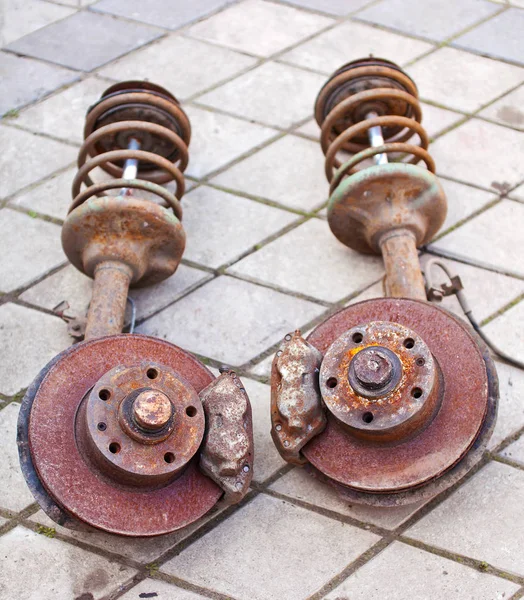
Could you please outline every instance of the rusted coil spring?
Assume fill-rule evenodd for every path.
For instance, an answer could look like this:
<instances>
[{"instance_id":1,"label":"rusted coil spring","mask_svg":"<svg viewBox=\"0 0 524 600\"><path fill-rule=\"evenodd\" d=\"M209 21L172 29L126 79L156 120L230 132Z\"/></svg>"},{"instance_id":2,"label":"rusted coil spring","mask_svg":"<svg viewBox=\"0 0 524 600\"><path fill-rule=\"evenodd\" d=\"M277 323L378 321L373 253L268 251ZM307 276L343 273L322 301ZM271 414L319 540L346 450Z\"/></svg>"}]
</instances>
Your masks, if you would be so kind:
<instances>
[{"instance_id":1,"label":"rusted coil spring","mask_svg":"<svg viewBox=\"0 0 524 600\"><path fill-rule=\"evenodd\" d=\"M179 220L182 216L182 209L179 201L184 194L185 184L183 173L188 163L188 144L190 136L190 126L188 118L175 100L157 95L147 91L139 92L119 93L105 97L88 112L84 132L85 140L80 149L77 164L79 169L73 181L72 190L73 201L69 209L69 213L94 195L101 196L105 191L124 187L138 189L155 194L164 200L166 207L171 207ZM122 149L112 150L96 155L95 145L108 136L130 130L142 132L163 138L172 144L177 151L173 162L155 153L138 149ZM112 108L135 103L146 104L162 110L176 121L182 132L182 137L173 131L159 124L135 120L120 121L96 128L97 120ZM123 168L114 163L128 159L136 159L152 164L159 168L140 174L140 179L122 179ZM96 183L88 175L95 167L100 167L118 179ZM176 181L176 190L174 194L160 185L172 180ZM81 191L82 183L87 187Z\"/></svg>"},{"instance_id":2,"label":"rusted coil spring","mask_svg":"<svg viewBox=\"0 0 524 600\"><path fill-rule=\"evenodd\" d=\"M409 162L416 165L422 159L430 171L435 173L435 163L427 151L429 139L425 130L420 124L422 115L416 87L412 80L398 69L374 65L357 67L338 72L322 90L316 104L316 119L321 128L321 147L326 157L325 166L326 177L330 183L330 194L334 191L343 178L354 173L359 163L378 154L403 153L413 155ZM354 124L338 134L334 125L349 116L358 105L377 102L383 100L397 100L405 102L410 107L411 116L386 115L369 117ZM394 81L405 89L378 88L361 91L349 96L334 106L326 115L322 114L322 109L329 94L350 80L365 77L383 77ZM385 127L402 127L401 132L385 141L382 146L372 147L368 144L355 142L355 138L367 133L369 129L376 126ZM337 158L337 154L343 150L355 155L343 163ZM415 134L419 135L420 145L406 143Z\"/></svg>"}]
</instances>

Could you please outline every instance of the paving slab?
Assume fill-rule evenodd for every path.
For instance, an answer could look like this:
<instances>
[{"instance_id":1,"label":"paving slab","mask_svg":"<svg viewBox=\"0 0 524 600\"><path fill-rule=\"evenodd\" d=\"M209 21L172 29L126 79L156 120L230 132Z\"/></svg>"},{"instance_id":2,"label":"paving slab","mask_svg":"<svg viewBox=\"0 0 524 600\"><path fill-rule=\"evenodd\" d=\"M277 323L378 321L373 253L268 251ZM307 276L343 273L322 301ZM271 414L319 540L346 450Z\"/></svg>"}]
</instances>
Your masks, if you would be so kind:
<instances>
[{"instance_id":1,"label":"paving slab","mask_svg":"<svg viewBox=\"0 0 524 600\"><path fill-rule=\"evenodd\" d=\"M203 177L224 166L267 141L278 134L276 130L230 116L191 106L184 106L192 125L192 136L189 148L189 164L185 174L198 178Z\"/></svg>"},{"instance_id":2,"label":"paving slab","mask_svg":"<svg viewBox=\"0 0 524 600\"><path fill-rule=\"evenodd\" d=\"M517 8L510 8L501 14L472 29L456 39L453 45L496 58L500 58L517 64L524 65L524 40L522 34L524 26L524 13Z\"/></svg>"},{"instance_id":3,"label":"paving slab","mask_svg":"<svg viewBox=\"0 0 524 600\"><path fill-rule=\"evenodd\" d=\"M334 20L320 15L303 12L289 6L274 4L260 0L245 0L189 28L187 35L209 41L258 56L268 56L281 51L332 24Z\"/></svg>"},{"instance_id":4,"label":"paving slab","mask_svg":"<svg viewBox=\"0 0 524 600\"><path fill-rule=\"evenodd\" d=\"M520 299L520 302L489 323L484 328L485 333L496 342L495 343L502 351L524 362L524 329L522 325L524 322L524 301Z\"/></svg>"},{"instance_id":5,"label":"paving slab","mask_svg":"<svg viewBox=\"0 0 524 600\"><path fill-rule=\"evenodd\" d=\"M239 115L245 118L281 128L287 128L311 115L316 95L326 79L321 75L274 62L268 62L246 73L210 92L203 95L198 98L199 103ZM293 102L289 102L289 98L293 98Z\"/></svg>"},{"instance_id":6,"label":"paving slab","mask_svg":"<svg viewBox=\"0 0 524 600\"><path fill-rule=\"evenodd\" d=\"M136 571L124 565L93 554L57 539L52 539L19 526L0 537L0 556L2 556L2 577L0 581L0 596L7 598L16 598L20 600L30 600L39 598L52 598L56 600L69 600L76 598L98 600L128 581L135 575Z\"/></svg>"},{"instance_id":7,"label":"paving slab","mask_svg":"<svg viewBox=\"0 0 524 600\"><path fill-rule=\"evenodd\" d=\"M472 119L438 138L430 147L430 152L437 165L437 173L464 182L473 184L485 188L499 191L503 188L513 187L522 181L522 162L524 155L524 149L519 133L511 129L477 119Z\"/></svg>"},{"instance_id":8,"label":"paving slab","mask_svg":"<svg viewBox=\"0 0 524 600\"><path fill-rule=\"evenodd\" d=\"M29 385L45 365L60 352L70 345L70 341L63 323L59 318L10 303L0 306L0 393L7 395L13 395Z\"/></svg>"},{"instance_id":9,"label":"paving slab","mask_svg":"<svg viewBox=\"0 0 524 600\"><path fill-rule=\"evenodd\" d=\"M495 99L505 92L513 88L524 80L524 70L519 67L502 63L453 48L444 47L416 62L406 70L416 83L421 97L459 111L473 112Z\"/></svg>"},{"instance_id":10,"label":"paving slab","mask_svg":"<svg viewBox=\"0 0 524 600\"><path fill-rule=\"evenodd\" d=\"M185 259L213 268L235 261L258 244L299 218L296 214L205 186L200 186L185 196L183 201L184 211L183 223L187 237L186 250L184 254Z\"/></svg>"},{"instance_id":11,"label":"paving slab","mask_svg":"<svg viewBox=\"0 0 524 600\"><path fill-rule=\"evenodd\" d=\"M448 559L438 556L396 541L370 561L325 597L328 600L378 600L384 598L391 600L404 600L409 589L409 600L444 600L455 597L458 593L463 600L491 600L497 598L510 598L518 589L518 584L470 568Z\"/></svg>"},{"instance_id":12,"label":"paving slab","mask_svg":"<svg viewBox=\"0 0 524 600\"><path fill-rule=\"evenodd\" d=\"M417 0L383 0L358 13L358 19L364 20L390 28L407 34L439 41L443 41L482 20L499 11L501 7L484 0L462 0L458 3L454 0L426 0L422 3Z\"/></svg>"},{"instance_id":13,"label":"paving slab","mask_svg":"<svg viewBox=\"0 0 524 600\"><path fill-rule=\"evenodd\" d=\"M524 234L521 225L524 214L524 205L507 199L502 201L469 221L457 229L453 230L430 246L452 257L465 258L481 266L485 266L520 276L524 275L524 264L518 260L507 260L512 256L522 256L524 252Z\"/></svg>"},{"instance_id":14,"label":"paving slab","mask_svg":"<svg viewBox=\"0 0 524 600\"><path fill-rule=\"evenodd\" d=\"M94 77L89 77L84 80L65 89L29 108L22 111L16 120L16 124L33 132L46 134L53 137L80 144L83 140L83 128L86 114L89 107L100 98L103 91L109 87L109 83Z\"/></svg>"},{"instance_id":15,"label":"paving slab","mask_svg":"<svg viewBox=\"0 0 524 600\"><path fill-rule=\"evenodd\" d=\"M127 80L149 80L164 87L181 100L212 87L225 80L230 78L256 64L257 59L235 51L177 35L171 35L157 42L135 51L100 70L99 74L117 81ZM174 57L179 57L176 61L176 68L173 68Z\"/></svg>"},{"instance_id":16,"label":"paving slab","mask_svg":"<svg viewBox=\"0 0 524 600\"><path fill-rule=\"evenodd\" d=\"M375 56L385 57L401 65L406 63L433 49L433 45L422 41L409 38L361 23L348 21L341 24L301 44L281 56L282 60L305 68L314 69L323 73L330 74L344 64L348 62L371 54Z\"/></svg>"},{"instance_id":17,"label":"paving slab","mask_svg":"<svg viewBox=\"0 0 524 600\"><path fill-rule=\"evenodd\" d=\"M366 524L371 524L388 529L395 529L418 511L427 501L417 503L412 505L392 508L383 508L352 504L340 497L332 487L317 480L301 468L295 468L271 485L270 489L281 494L336 513L353 518Z\"/></svg>"},{"instance_id":18,"label":"paving slab","mask_svg":"<svg viewBox=\"0 0 524 600\"><path fill-rule=\"evenodd\" d=\"M524 466L524 436L521 437L507 447L507 448L500 452L500 455Z\"/></svg>"},{"instance_id":19,"label":"paving slab","mask_svg":"<svg viewBox=\"0 0 524 600\"><path fill-rule=\"evenodd\" d=\"M15 40L58 20L65 18L75 12L72 8L38 0L6 0L3 4L3 19L2 28L0 34L0 46L4 46Z\"/></svg>"},{"instance_id":20,"label":"paving slab","mask_svg":"<svg viewBox=\"0 0 524 600\"><path fill-rule=\"evenodd\" d=\"M192 352L218 360L235 367L252 359L277 342L287 333L319 316L325 309L317 304L289 296L264 287L223 275L215 279L153 317L138 328L139 332L164 338ZM173 328L174 321L178 327Z\"/></svg>"},{"instance_id":21,"label":"paving slab","mask_svg":"<svg viewBox=\"0 0 524 600\"><path fill-rule=\"evenodd\" d=\"M161 35L163 31L152 27L118 19L88 11L83 11L22 37L6 47L14 52L41 59L78 70L89 71L153 40Z\"/></svg>"},{"instance_id":22,"label":"paving slab","mask_svg":"<svg viewBox=\"0 0 524 600\"><path fill-rule=\"evenodd\" d=\"M0 488L0 507L7 510L18 512L35 502L34 498L26 484L25 480L20 468L17 445L16 446L17 424L20 405L16 402L12 402L0 411L0 430L2 434L0 441L1 450L0 453L0 463L2 475L2 485Z\"/></svg>"},{"instance_id":23,"label":"paving slab","mask_svg":"<svg viewBox=\"0 0 524 600\"><path fill-rule=\"evenodd\" d=\"M155 598L155 600L205 600L206 597L196 594L160 580L147 578L136 586L121 596L122 600L140 600L144 598Z\"/></svg>"},{"instance_id":24,"label":"paving slab","mask_svg":"<svg viewBox=\"0 0 524 600\"><path fill-rule=\"evenodd\" d=\"M211 180L214 183L235 190L260 197L302 211L309 211L319 207L326 202L328 195L328 184L325 178L322 153L318 143L291 135L287 135L238 163Z\"/></svg>"},{"instance_id":25,"label":"paving slab","mask_svg":"<svg viewBox=\"0 0 524 600\"><path fill-rule=\"evenodd\" d=\"M454 112L450 110L435 106L427 103L421 102L422 112L422 124L431 139L442 133L442 131L449 128L457 123L464 118L461 114Z\"/></svg>"},{"instance_id":26,"label":"paving slab","mask_svg":"<svg viewBox=\"0 0 524 600\"><path fill-rule=\"evenodd\" d=\"M78 78L78 74L71 70L49 64L36 60L0 51L0 60L2 67L3 92L0 101L0 117L9 111L14 111L45 96L54 90Z\"/></svg>"},{"instance_id":27,"label":"paving slab","mask_svg":"<svg viewBox=\"0 0 524 600\"><path fill-rule=\"evenodd\" d=\"M517 129L524 130L524 85L520 87L504 96L480 112L479 116L492 120L504 125Z\"/></svg>"},{"instance_id":28,"label":"paving slab","mask_svg":"<svg viewBox=\"0 0 524 600\"><path fill-rule=\"evenodd\" d=\"M282 0L287 4L308 9L315 10L335 16L343 16L358 10L370 2L370 0Z\"/></svg>"},{"instance_id":29,"label":"paving slab","mask_svg":"<svg viewBox=\"0 0 524 600\"><path fill-rule=\"evenodd\" d=\"M163 566L162 571L242 600L301 600L313 593L381 538L373 534L271 497L260 495L210 532ZM278 577L277 573L299 573L301 577Z\"/></svg>"},{"instance_id":30,"label":"paving slab","mask_svg":"<svg viewBox=\"0 0 524 600\"><path fill-rule=\"evenodd\" d=\"M0 197L5 197L52 174L62 168L73 162L76 157L77 149L71 146L11 127L0 126L0 144L2 151L0 158Z\"/></svg>"},{"instance_id":31,"label":"paving slab","mask_svg":"<svg viewBox=\"0 0 524 600\"><path fill-rule=\"evenodd\" d=\"M325 221L313 218L240 261L230 268L230 272L261 282L267 282L280 288L295 292L327 302L336 302L356 291L367 286L380 277L383 272L382 260L378 257L358 254L342 244L334 237Z\"/></svg>"},{"instance_id":32,"label":"paving slab","mask_svg":"<svg viewBox=\"0 0 524 600\"><path fill-rule=\"evenodd\" d=\"M521 551L522 541L524 534L524 507L521 500L524 489L524 471L496 462L490 462L441 504L408 530L406 535L436 547L470 557L482 561L509 572L521 575L524 571L524 556Z\"/></svg>"},{"instance_id":33,"label":"paving slab","mask_svg":"<svg viewBox=\"0 0 524 600\"><path fill-rule=\"evenodd\" d=\"M524 395L524 372L515 367L498 361L495 363L499 382L500 397L496 424L494 432L488 444L488 449L492 450L498 446L504 440L518 432L524 425L524 406L522 402ZM496 339L493 340L497 343Z\"/></svg>"},{"instance_id":34,"label":"paving slab","mask_svg":"<svg viewBox=\"0 0 524 600\"><path fill-rule=\"evenodd\" d=\"M0 254L5 258L0 264L0 281L1 291L8 292L29 284L50 270L65 262L66 258L62 250L60 240L60 228L56 225L4 207L0 212L0 220L2 228L2 234L0 238ZM27 240L31 240L30 245Z\"/></svg>"},{"instance_id":35,"label":"paving slab","mask_svg":"<svg viewBox=\"0 0 524 600\"><path fill-rule=\"evenodd\" d=\"M144 4L142 0L102 0L93 7L95 10L139 21L160 27L174 30L206 16L230 4L232 0L193 0L189 2L182 0L157 0L153 3Z\"/></svg>"}]
</instances>

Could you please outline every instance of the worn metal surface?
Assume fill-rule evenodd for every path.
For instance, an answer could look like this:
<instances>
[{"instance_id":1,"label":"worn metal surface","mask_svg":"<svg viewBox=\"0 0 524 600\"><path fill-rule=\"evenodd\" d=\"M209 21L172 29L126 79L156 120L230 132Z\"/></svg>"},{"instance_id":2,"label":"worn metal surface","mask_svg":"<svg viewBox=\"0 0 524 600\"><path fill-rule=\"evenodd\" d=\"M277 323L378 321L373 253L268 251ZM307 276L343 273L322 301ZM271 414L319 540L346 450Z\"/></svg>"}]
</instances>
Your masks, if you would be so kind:
<instances>
[{"instance_id":1,"label":"worn metal surface","mask_svg":"<svg viewBox=\"0 0 524 600\"><path fill-rule=\"evenodd\" d=\"M254 454L251 406L243 384L233 371L228 370L224 372L199 394L206 417L206 431L200 456L200 468L224 490L226 503L235 503L241 500L247 492L252 479Z\"/></svg>"},{"instance_id":2,"label":"worn metal surface","mask_svg":"<svg viewBox=\"0 0 524 600\"><path fill-rule=\"evenodd\" d=\"M24 473L37 497L52 518L56 517L68 524L71 517L98 529L130 536L148 536L168 533L195 521L213 507L223 491L198 469L196 455L173 480L161 485L139 485L120 482L99 469L88 451L84 453L80 433L83 410L87 418L91 391L106 374L117 366L133 367L146 375L149 389L155 387L158 378L175 407L174 417L175 429L177 420L176 402L184 402L180 391L185 389L187 405L198 409L194 417L180 415L180 427L192 427L194 421L203 430L203 413L196 395L213 382L213 376L206 367L185 351L164 341L139 335L122 335L83 342L66 350L52 361L24 399L19 427L19 444ZM148 379L145 360L150 368L164 369L157 379ZM156 453L165 441L146 446ZM95 415L91 423L96 427L101 422L108 422L99 420ZM169 385L176 385L177 392L174 399ZM140 465L126 465L126 469L138 469ZM119 371L124 380L130 373ZM164 468L170 469L172 463L166 463ZM131 390L132 379L126 383ZM177 436L173 430L173 444ZM186 392L192 388L194 393Z\"/></svg>"},{"instance_id":3,"label":"worn metal surface","mask_svg":"<svg viewBox=\"0 0 524 600\"><path fill-rule=\"evenodd\" d=\"M320 351L327 354L330 346L348 330L378 320L396 323L411 330L426 345L441 371L444 385L440 387L440 407L433 420L409 437L396 442L380 443L350 434L337 418L329 415L326 429L301 450L313 466L327 477L349 488L373 494L396 493L426 485L453 468L455 464L464 459L482 430L489 403L496 403L489 385L485 359L479 349L478 342L466 326L443 310L427 303L403 299L386 298L367 301L351 306L336 314L315 329L307 340Z\"/></svg>"},{"instance_id":4,"label":"worn metal surface","mask_svg":"<svg viewBox=\"0 0 524 600\"><path fill-rule=\"evenodd\" d=\"M302 337L301 333L298 329L292 334L287 334L273 361L272 370L271 402L272 438L279 452L286 461L299 464L307 462L300 452L303 446L322 431L327 423L322 405L318 380L318 376L323 355Z\"/></svg>"}]
</instances>

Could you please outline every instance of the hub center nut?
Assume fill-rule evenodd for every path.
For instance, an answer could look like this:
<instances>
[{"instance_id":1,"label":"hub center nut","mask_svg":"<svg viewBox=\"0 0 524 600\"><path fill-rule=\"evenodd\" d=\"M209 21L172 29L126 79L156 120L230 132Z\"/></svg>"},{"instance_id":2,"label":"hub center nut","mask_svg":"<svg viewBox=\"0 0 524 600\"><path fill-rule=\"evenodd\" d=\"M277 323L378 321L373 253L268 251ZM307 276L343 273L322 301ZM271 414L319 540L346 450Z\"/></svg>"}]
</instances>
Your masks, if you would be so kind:
<instances>
[{"instance_id":1,"label":"hub center nut","mask_svg":"<svg viewBox=\"0 0 524 600\"><path fill-rule=\"evenodd\" d=\"M371 398L385 395L397 386L402 375L402 367L399 359L396 354L387 348L379 346L371 346L363 349L357 353L351 361L348 372L348 377L351 387L359 394Z\"/></svg>"},{"instance_id":2,"label":"hub center nut","mask_svg":"<svg viewBox=\"0 0 524 600\"><path fill-rule=\"evenodd\" d=\"M145 390L138 395L134 401L133 406L133 417L138 426L149 431L157 431L163 428L169 421L173 414L173 405L166 394L158 390Z\"/></svg>"}]
</instances>

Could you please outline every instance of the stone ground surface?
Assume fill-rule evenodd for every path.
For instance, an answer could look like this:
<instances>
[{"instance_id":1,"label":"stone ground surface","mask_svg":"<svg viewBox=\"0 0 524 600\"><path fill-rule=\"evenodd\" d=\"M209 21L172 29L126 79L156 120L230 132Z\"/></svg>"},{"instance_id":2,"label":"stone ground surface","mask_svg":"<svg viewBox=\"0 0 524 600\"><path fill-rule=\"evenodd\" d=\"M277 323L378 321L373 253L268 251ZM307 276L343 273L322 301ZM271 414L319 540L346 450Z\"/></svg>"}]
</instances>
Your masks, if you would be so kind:
<instances>
[{"instance_id":1,"label":"stone ground surface","mask_svg":"<svg viewBox=\"0 0 524 600\"><path fill-rule=\"evenodd\" d=\"M381 294L382 265L378 258L357 255L334 240L325 219L327 188L312 107L316 93L330 72L347 61L372 53L399 62L418 82L432 151L450 206L444 229L422 254L441 256L462 276L475 315L500 347L524 359L524 2L477 0L297 0L281 1L171 0L6 0L2 3L0 129L0 531L0 599L233 599L242 600L497 599L524 598L524 435L524 372L499 362L501 401L497 427L485 458L464 483L424 504L389 511L349 505L302 471L284 464L270 441L268 369L282 335L297 326L306 331L340 306ZM20 473L14 437L20 398L41 367L70 344L65 325L51 310L64 299L76 314L86 310L92 282L68 265L60 245L60 227L70 200L70 190L86 109L112 81L145 77L168 88L181 99L193 125L188 176L190 190L183 200L188 245L181 268L172 278L156 287L132 293L138 302L139 331L163 337L196 353L214 367L224 362L237 367L253 400L257 466L252 490L239 507L214 513L188 530L153 540L124 539L100 533L78 534L53 525L35 503ZM460 314L457 302L448 298L443 305Z\"/></svg>"}]
</instances>

